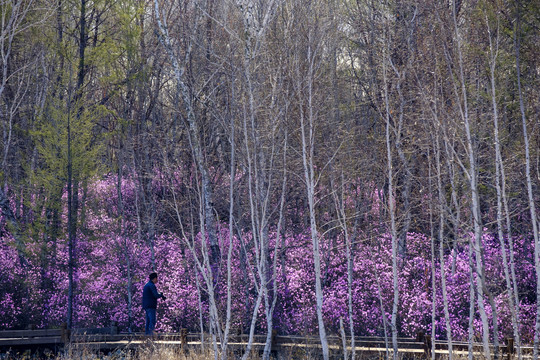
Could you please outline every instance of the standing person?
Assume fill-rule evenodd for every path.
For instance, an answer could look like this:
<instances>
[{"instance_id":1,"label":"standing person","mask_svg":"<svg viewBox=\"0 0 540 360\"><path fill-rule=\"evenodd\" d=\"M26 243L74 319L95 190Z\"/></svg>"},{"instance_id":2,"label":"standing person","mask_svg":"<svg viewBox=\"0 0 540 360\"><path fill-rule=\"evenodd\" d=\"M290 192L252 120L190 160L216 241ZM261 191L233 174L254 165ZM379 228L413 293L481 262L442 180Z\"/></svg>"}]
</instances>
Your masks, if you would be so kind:
<instances>
[{"instance_id":1,"label":"standing person","mask_svg":"<svg viewBox=\"0 0 540 360\"><path fill-rule=\"evenodd\" d=\"M142 306L145 311L145 318L146 322L145 329L145 335L153 335L156 323L156 317L157 299L161 298L166 301L165 297L162 293L158 293L157 289L155 284L158 282L158 274L154 272L149 275L149 279L148 283L144 286L143 290L142 301Z\"/></svg>"}]
</instances>

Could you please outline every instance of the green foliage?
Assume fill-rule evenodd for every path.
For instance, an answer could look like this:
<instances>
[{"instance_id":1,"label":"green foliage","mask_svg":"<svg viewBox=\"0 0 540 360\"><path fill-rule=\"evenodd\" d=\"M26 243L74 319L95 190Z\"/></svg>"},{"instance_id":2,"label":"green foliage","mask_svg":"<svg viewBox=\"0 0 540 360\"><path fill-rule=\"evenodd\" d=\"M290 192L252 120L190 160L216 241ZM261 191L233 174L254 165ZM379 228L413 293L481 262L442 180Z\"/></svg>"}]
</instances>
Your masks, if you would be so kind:
<instances>
[{"instance_id":1,"label":"green foliage","mask_svg":"<svg viewBox=\"0 0 540 360\"><path fill-rule=\"evenodd\" d=\"M37 166L30 167L30 163L23 164L29 179L28 187L40 195L35 202L26 204L39 212L44 208L54 211L62 211L66 201L62 197L66 187L68 162L68 122L71 129L71 150L74 179L84 185L89 178L102 175L109 168L103 160L107 144L114 132L103 131L102 125L106 119L118 119L115 109L102 101L99 95L106 96L111 102L122 93L126 78L134 79L142 75L138 72L127 73L131 61L137 60L141 29L136 20L143 13L142 3L138 1L128 1L122 2L96 1L86 4L88 45L85 51L85 82L80 90L75 89L76 78L79 64L79 48L78 38L80 9L80 1L68 1L55 13L62 18L51 17L51 21L61 21L62 42L58 41L59 29L52 27L47 28L42 34L44 46L48 49L45 59L56 66L47 75L53 80L48 90L44 109L36 109L37 114L33 128L29 132L30 138L35 147L37 155ZM38 233L44 229L46 220L35 221L32 232ZM76 91L82 91L79 100L75 103Z\"/></svg>"},{"instance_id":2,"label":"green foliage","mask_svg":"<svg viewBox=\"0 0 540 360\"><path fill-rule=\"evenodd\" d=\"M95 130L95 120L105 113L105 108L101 106L90 109L85 109L82 114L78 115L76 110L72 108L67 109L57 102L50 106L37 124L37 129L31 132L40 157L43 162L38 174L38 178L46 179L52 189L64 184L67 180L67 161L68 121L71 129L72 151L74 173L78 173L82 179L92 177L100 171L98 160L103 149L103 145L99 140L99 136Z\"/></svg>"}]
</instances>

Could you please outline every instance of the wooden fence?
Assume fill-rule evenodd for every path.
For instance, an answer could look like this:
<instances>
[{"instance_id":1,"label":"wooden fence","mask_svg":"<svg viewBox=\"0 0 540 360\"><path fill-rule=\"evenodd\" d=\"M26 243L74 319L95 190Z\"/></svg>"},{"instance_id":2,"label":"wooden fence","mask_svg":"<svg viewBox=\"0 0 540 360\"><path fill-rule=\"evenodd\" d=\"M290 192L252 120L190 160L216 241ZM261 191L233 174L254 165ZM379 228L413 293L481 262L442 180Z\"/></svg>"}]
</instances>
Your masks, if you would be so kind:
<instances>
[{"instance_id":1,"label":"wooden fence","mask_svg":"<svg viewBox=\"0 0 540 360\"><path fill-rule=\"evenodd\" d=\"M44 329L0 331L0 351L11 349L17 351L39 351L45 349L55 352L62 351L68 344L73 348L101 351L136 348L150 341L177 347L184 350L191 348L201 347L202 341L210 347L210 336L197 333L189 333L184 329L177 333L163 333L152 337L148 337L141 333L119 333L117 325L114 324L106 328L94 328L74 329L70 330L65 327L58 329ZM275 358L289 358L312 354L317 358L321 350L320 339L316 336L283 336L274 334L272 341L272 353ZM405 358L418 358L431 359L431 353L433 344L430 337L421 333L415 338L398 338L398 352ZM381 355L392 352L391 338L371 337L355 337L355 349L358 356ZM228 349L232 352L240 354L245 350L248 340L248 335L233 335L229 338ZM328 336L329 348L333 358L342 358L344 350L342 337L337 336ZM505 343L500 346L499 351L503 359L511 359L515 357L515 347L512 339L507 339ZM266 335L255 335L253 343L252 352L263 352L266 340ZM453 354L467 356L469 347L467 343L459 342L453 342ZM437 357L444 354L448 354L448 343L444 341L435 341L435 351ZM475 355L483 354L482 344L473 342L473 351ZM351 339L347 338L345 344L349 353L351 352ZM532 349L528 347L522 347L522 351L529 357ZM492 344L492 354L494 349Z\"/></svg>"}]
</instances>

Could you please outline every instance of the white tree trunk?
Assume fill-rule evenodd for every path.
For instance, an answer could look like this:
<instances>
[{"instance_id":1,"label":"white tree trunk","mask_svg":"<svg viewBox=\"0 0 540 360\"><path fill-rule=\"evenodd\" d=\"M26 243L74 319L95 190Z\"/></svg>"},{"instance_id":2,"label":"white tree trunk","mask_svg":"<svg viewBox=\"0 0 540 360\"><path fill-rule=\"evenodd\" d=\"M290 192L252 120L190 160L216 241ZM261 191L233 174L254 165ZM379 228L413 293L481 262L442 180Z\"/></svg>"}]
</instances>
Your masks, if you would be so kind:
<instances>
[{"instance_id":1,"label":"white tree trunk","mask_svg":"<svg viewBox=\"0 0 540 360\"><path fill-rule=\"evenodd\" d=\"M320 338L324 360L329 360L329 350L326 332L324 324L322 309L323 303L323 296L321 280L321 268L319 236L317 228L317 223L315 215L315 191L316 183L314 174L315 170L313 161L314 153L314 126L315 118L314 113L313 94L314 68L314 56L311 42L308 46L308 52L307 59L309 63L309 68L306 81L307 95L307 115L302 109L300 112L300 118L302 149L302 157L304 172L304 178L308 202L310 221L310 226L314 266L315 284L316 308ZM310 31L309 38L313 36ZM304 86L299 86L300 90Z\"/></svg>"},{"instance_id":2,"label":"white tree trunk","mask_svg":"<svg viewBox=\"0 0 540 360\"><path fill-rule=\"evenodd\" d=\"M510 219L507 211L508 207L505 190L505 173L500 144L499 135L499 121L496 91L495 71L498 52L499 36L499 27L497 26L496 42L494 47L489 21L486 16L486 23L488 31L490 48L490 73L491 95L493 115L495 150L496 176L495 182L497 193L497 231L501 248L501 252L503 263L503 267L508 295L508 303L511 316L514 337L518 350L518 360L522 358L520 333L519 328L519 308L515 305L520 303L515 301L516 297L513 289L518 286L513 281L510 276L511 272L507 257L507 248L504 240L505 238L503 231L503 202L506 212L507 227L508 231L507 235L510 246L509 252L513 253L513 242L511 238L510 227Z\"/></svg>"},{"instance_id":3,"label":"white tree trunk","mask_svg":"<svg viewBox=\"0 0 540 360\"><path fill-rule=\"evenodd\" d=\"M518 91L524 141L526 166L527 193L534 239L534 255L536 278L536 314L534 340L533 359L537 360L539 356L540 328L540 243L539 226L536 211L532 186L531 168L530 159L530 146L527 126L527 122L523 97L521 86L520 57L520 46L519 35L521 28L519 11L518 9L517 24L514 33L514 42Z\"/></svg>"},{"instance_id":4,"label":"white tree trunk","mask_svg":"<svg viewBox=\"0 0 540 360\"><path fill-rule=\"evenodd\" d=\"M391 113L388 95L387 61L386 57L383 61L384 96L386 114L385 118L386 122L386 139L387 161L388 195L388 207L390 215L390 224L392 248L392 267L393 289L393 300L391 320L391 324L393 351L393 359L398 360L397 325L397 317L399 297L398 274L398 238L396 221L395 198L393 182L393 160L391 148L391 137L390 139L391 126L390 113Z\"/></svg>"},{"instance_id":5,"label":"white tree trunk","mask_svg":"<svg viewBox=\"0 0 540 360\"><path fill-rule=\"evenodd\" d=\"M269 284L275 285L275 263L270 264L269 231L270 216L272 216L271 201L274 190L273 176L276 169L276 163L275 159L278 137L279 115L272 114L276 104L276 97L272 97L272 102L266 112L270 113L269 119L260 114L262 106L259 86L266 86L257 82L257 77L264 78L263 74L257 74L258 61L262 60L260 52L265 34L275 13L278 1L274 0L256 3L249 0L237 0L236 4L241 13L244 25L242 34L237 37L243 39L244 56L242 65L246 104L244 104L243 119L243 128L245 155L248 179L248 189L252 239L254 252L253 276L257 291L257 301L253 310L247 347L243 359L247 358L250 354L253 342L257 316L261 302L264 302L264 306L267 328L267 339L263 356L266 360L270 354L273 325L272 319L275 306L275 292L271 293L274 299L270 299L270 291ZM271 144L265 143L266 139L270 140ZM274 250L277 251L277 242Z\"/></svg>"},{"instance_id":6,"label":"white tree trunk","mask_svg":"<svg viewBox=\"0 0 540 360\"><path fill-rule=\"evenodd\" d=\"M456 98L461 100L463 104L460 103L459 108L465 128L466 140L466 149L468 160L469 170L465 171L468 178L471 194L471 211L473 219L474 239L471 244L474 251L475 263L475 274L477 298L478 307L482 323L482 338L484 354L489 360L491 353L489 341L489 324L484 302L486 285L484 270L482 251L482 239L483 233L478 185L476 158L472 136L469 114L468 103L468 97L466 89L462 51L461 50L461 38L458 27L456 8L453 5L453 18L455 33L455 40L457 45L459 80L461 87L461 97L456 88ZM496 311L496 309L491 310Z\"/></svg>"},{"instance_id":7,"label":"white tree trunk","mask_svg":"<svg viewBox=\"0 0 540 360\"><path fill-rule=\"evenodd\" d=\"M435 134L436 142L435 141L436 150L437 186L438 190L439 214L439 259L441 270L441 287L442 291L444 312L449 354L449 360L452 360L453 356L453 348L452 333L451 329L448 299L446 277L444 254L444 240L445 210L444 211L445 203L445 192L442 183L440 154L439 133L436 129L436 136Z\"/></svg>"},{"instance_id":8,"label":"white tree trunk","mask_svg":"<svg viewBox=\"0 0 540 360\"><path fill-rule=\"evenodd\" d=\"M231 323L232 313L232 271L231 267L233 246L234 242L233 230L234 212L234 182L236 174L236 166L235 157L236 153L235 140L235 128L234 117L231 116L230 126L231 136L230 142L231 146L230 175L229 194L229 200L230 204L229 209L229 243L227 255L227 289L226 312L225 326L221 348L222 351L221 356L222 360L227 359L227 348Z\"/></svg>"},{"instance_id":9,"label":"white tree trunk","mask_svg":"<svg viewBox=\"0 0 540 360\"><path fill-rule=\"evenodd\" d=\"M192 94L185 80L185 67L181 66L178 57L173 48L166 21L162 14L159 0L154 0L154 14L157 22L159 38L166 51L173 68L175 79L177 97L182 99L187 113L187 120L189 127L189 138L194 158L201 178L199 219L201 228L202 263L198 258L194 242L190 243L184 234L183 238L193 255L198 269L204 280L205 289L208 294L210 325L213 337L214 357L218 359L217 337L222 344L227 344L223 337L223 329L219 317L214 288L217 277L219 254L219 247L217 239L217 228L214 216L213 197L208 170L205 162L200 139L200 128L196 117ZM187 48L185 52L184 64L189 62L194 41L194 37L200 23L200 14L197 10L192 32L187 39ZM175 205L179 223L183 222L175 198ZM206 245L205 236L209 236L210 250ZM222 348L222 352L227 350Z\"/></svg>"},{"instance_id":10,"label":"white tree trunk","mask_svg":"<svg viewBox=\"0 0 540 360\"><path fill-rule=\"evenodd\" d=\"M337 190L333 192L336 209L336 212L339 225L342 229L345 242L345 246L347 266L347 297L349 321L349 328L351 339L351 359L354 360L356 355L355 342L355 336L353 316L353 297L352 292L353 274L354 268L352 252L352 243L349 231L348 219L346 214L345 203L345 181L342 171L341 176L341 180L338 187L339 191L339 194ZM347 358L347 353L345 335L343 335L344 341L344 357ZM340 327L342 320L340 317ZM337 186L331 186L334 188Z\"/></svg>"}]
</instances>

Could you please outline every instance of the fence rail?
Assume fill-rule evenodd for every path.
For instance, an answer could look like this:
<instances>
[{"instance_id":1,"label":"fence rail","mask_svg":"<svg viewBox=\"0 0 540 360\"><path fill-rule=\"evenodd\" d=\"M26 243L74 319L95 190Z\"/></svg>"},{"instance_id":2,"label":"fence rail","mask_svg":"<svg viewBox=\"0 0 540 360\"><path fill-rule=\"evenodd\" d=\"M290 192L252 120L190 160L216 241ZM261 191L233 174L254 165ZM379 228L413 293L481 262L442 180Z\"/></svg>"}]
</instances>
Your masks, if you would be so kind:
<instances>
[{"instance_id":1,"label":"fence rail","mask_svg":"<svg viewBox=\"0 0 540 360\"><path fill-rule=\"evenodd\" d=\"M104 351L122 348L132 348L140 346L150 339L142 333L119 333L115 323L111 327L103 328L68 329L64 326L60 329L14 330L0 331L0 348L53 348L58 351L68 344L72 346ZM420 357L431 358L431 353L434 344L436 354L448 353L448 343L444 341L437 341L433 344L430 337L419 333L416 338L398 338L398 348L400 353L409 354L416 358ZM272 338L272 351L276 354L282 354L294 351L315 352L320 351L320 339L316 336L285 336L274 334ZM190 347L201 346L201 333L188 333L186 328L177 333L163 333L149 338L153 341L174 346L179 346L184 350ZM357 353L375 353L380 354L392 350L391 338L361 336L355 338L355 348ZM249 339L248 335L231 335L228 341L230 351L241 352L245 350ZM343 339L339 336L328 336L329 349L334 354L343 354ZM510 359L514 357L515 349L513 339L507 339L505 344L500 346L499 351L503 358ZM266 335L256 335L253 340L252 352L263 351L266 341ZM453 352L467 353L469 347L469 343L453 342ZM473 352L482 354L483 348L481 343L473 343ZM522 347L522 351L527 354L532 352L532 348ZM348 336L345 343L350 352L351 340ZM205 342L209 341L210 337L206 335Z\"/></svg>"}]
</instances>

